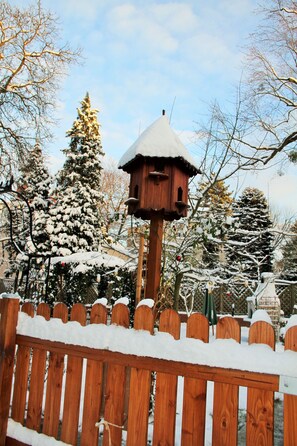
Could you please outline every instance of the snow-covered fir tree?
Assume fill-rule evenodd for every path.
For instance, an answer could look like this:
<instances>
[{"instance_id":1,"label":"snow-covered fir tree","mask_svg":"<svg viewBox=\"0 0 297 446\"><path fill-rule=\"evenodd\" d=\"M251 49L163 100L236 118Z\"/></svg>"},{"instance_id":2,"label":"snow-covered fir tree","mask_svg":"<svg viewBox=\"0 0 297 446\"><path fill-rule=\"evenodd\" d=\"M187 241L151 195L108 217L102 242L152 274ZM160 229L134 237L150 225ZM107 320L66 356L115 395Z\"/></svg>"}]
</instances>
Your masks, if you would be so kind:
<instances>
[{"instance_id":1,"label":"snow-covered fir tree","mask_svg":"<svg viewBox=\"0 0 297 446\"><path fill-rule=\"evenodd\" d=\"M241 273L251 279L258 280L262 272L268 272L272 271L273 256L274 252L273 248L272 221L270 217L268 204L263 192L258 189L249 187L245 189L240 197L234 202L233 209L233 216L235 223L235 230L234 234L229 236L228 245L230 252L228 257L229 269L236 273Z\"/></svg>"},{"instance_id":2,"label":"snow-covered fir tree","mask_svg":"<svg viewBox=\"0 0 297 446\"><path fill-rule=\"evenodd\" d=\"M208 219L209 223L212 222L212 227L209 232L203 239L201 244L202 252L202 263L204 268L218 268L219 265L225 261L225 252L223 242L226 238L226 218L231 215L233 198L228 186L222 180L218 180L215 182L201 183L200 188L201 191L206 190L203 196L202 203L202 214L204 219Z\"/></svg>"},{"instance_id":3,"label":"snow-covered fir tree","mask_svg":"<svg viewBox=\"0 0 297 446\"><path fill-rule=\"evenodd\" d=\"M296 236L290 237L287 240L282 249L282 270L281 277L286 280L297 281L297 221L290 227L290 232L296 234Z\"/></svg>"},{"instance_id":4,"label":"snow-covered fir tree","mask_svg":"<svg viewBox=\"0 0 297 446\"><path fill-rule=\"evenodd\" d=\"M50 247L48 234L46 232L46 227L49 216L50 202L51 204L50 193L53 180L45 164L44 156L39 142L36 143L21 169L22 174L18 182L18 187L27 200L30 206L32 214L32 234L34 243L39 253L45 253L49 251Z\"/></svg>"},{"instance_id":5,"label":"snow-covered fir tree","mask_svg":"<svg viewBox=\"0 0 297 446\"><path fill-rule=\"evenodd\" d=\"M100 215L100 203L102 199L100 188L101 159L103 155L99 125L97 118L98 110L91 108L89 95L87 93L78 110L78 115L67 135L70 139L69 147L63 151L66 156L66 160L62 169L57 176L57 185L55 193L55 203L51 211L51 219L48 225L48 229L51 235L51 246L53 255L66 255L77 252L97 250L103 236Z\"/></svg>"},{"instance_id":6,"label":"snow-covered fir tree","mask_svg":"<svg viewBox=\"0 0 297 446\"><path fill-rule=\"evenodd\" d=\"M14 273L14 290L18 292L22 297L35 299L37 301L44 297L45 289L45 267L44 260L50 249L49 237L46 232L46 227L49 216L49 210L51 202L50 193L52 185L52 178L45 164L45 160L40 143L37 141L34 147L28 154L20 168L20 175L17 182L17 189L20 194L14 196L14 200L10 201L9 205L11 212L7 221L12 221L13 243L6 243L6 249L10 260L9 267L5 273L8 277Z\"/></svg>"}]
</instances>

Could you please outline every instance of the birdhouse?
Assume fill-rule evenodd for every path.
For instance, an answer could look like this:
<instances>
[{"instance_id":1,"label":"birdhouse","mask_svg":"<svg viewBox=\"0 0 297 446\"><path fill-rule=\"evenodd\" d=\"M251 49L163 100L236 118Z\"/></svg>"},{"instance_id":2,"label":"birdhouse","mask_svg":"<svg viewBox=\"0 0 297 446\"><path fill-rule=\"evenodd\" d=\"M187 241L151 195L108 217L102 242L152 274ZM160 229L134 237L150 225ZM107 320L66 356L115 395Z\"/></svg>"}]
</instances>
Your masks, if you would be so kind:
<instances>
[{"instance_id":1,"label":"birdhouse","mask_svg":"<svg viewBox=\"0 0 297 446\"><path fill-rule=\"evenodd\" d=\"M170 127L168 120L163 111L162 116L146 129L122 157L119 163L119 167L131 175L130 180L129 197L126 203L128 207L128 213L144 219L150 219L155 215L159 215L162 219L170 221L186 216L188 207L188 184L189 178L199 173L194 161L180 140Z\"/></svg>"}]
</instances>

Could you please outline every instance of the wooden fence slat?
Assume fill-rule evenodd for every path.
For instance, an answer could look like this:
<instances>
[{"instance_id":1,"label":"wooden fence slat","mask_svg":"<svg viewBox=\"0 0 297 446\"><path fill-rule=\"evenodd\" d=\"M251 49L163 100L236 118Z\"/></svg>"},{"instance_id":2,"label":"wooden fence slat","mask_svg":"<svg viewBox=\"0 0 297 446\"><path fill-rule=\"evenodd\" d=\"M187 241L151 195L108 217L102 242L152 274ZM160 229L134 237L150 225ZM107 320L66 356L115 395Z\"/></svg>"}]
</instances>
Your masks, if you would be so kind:
<instances>
[{"instance_id":1,"label":"wooden fence slat","mask_svg":"<svg viewBox=\"0 0 297 446\"><path fill-rule=\"evenodd\" d=\"M164 444L165 445L174 445L175 441L176 400L177 394L177 383L178 379L176 375L171 375L163 373L157 373L156 382L154 421L153 444L155 446ZM180 316L173 310L167 309L161 314L160 318L159 331L170 333L175 339L179 339L180 335Z\"/></svg>"},{"instance_id":2,"label":"wooden fence slat","mask_svg":"<svg viewBox=\"0 0 297 446\"><path fill-rule=\"evenodd\" d=\"M239 391L238 386L231 384L224 384L215 382L214 387L213 414L213 420L212 443L215 446L237 446L238 426L238 397ZM227 316L220 319L218 322L216 329L216 339L234 339L239 343L241 338L239 323L231 317Z\"/></svg>"},{"instance_id":3,"label":"wooden fence slat","mask_svg":"<svg viewBox=\"0 0 297 446\"><path fill-rule=\"evenodd\" d=\"M0 299L1 303L0 322L0 445L4 446L5 442L9 412L12 383L14 362L16 334L16 329L18 317L19 305L19 300L12 298L5 298Z\"/></svg>"},{"instance_id":4,"label":"wooden fence slat","mask_svg":"<svg viewBox=\"0 0 297 446\"><path fill-rule=\"evenodd\" d=\"M57 438L58 434L60 411L62 386L64 367L64 354L53 352L51 351L49 355L47 384L46 389L46 395L43 425L43 433L50 436ZM65 323L68 321L68 309L66 305L62 303L59 303L54 306L53 313L53 317L60 319Z\"/></svg>"},{"instance_id":5,"label":"wooden fence slat","mask_svg":"<svg viewBox=\"0 0 297 446\"><path fill-rule=\"evenodd\" d=\"M12 404L12 411L11 416L13 420L22 424L24 423L25 410L26 406L27 391L29 371L30 357L31 350L30 347L19 346L17 353L17 357L15 375L14 388ZM34 306L30 303L25 303L22 307L21 311L27 314L32 317L34 316Z\"/></svg>"},{"instance_id":6,"label":"wooden fence slat","mask_svg":"<svg viewBox=\"0 0 297 446\"><path fill-rule=\"evenodd\" d=\"M99 421L102 390L103 384L103 363L95 360L88 359L87 363L85 384L84 401L81 441L81 446L98 446L98 439L99 429L95 428L95 423ZM107 324L107 308L99 303L92 306L90 317L90 324Z\"/></svg>"},{"instance_id":7,"label":"wooden fence slat","mask_svg":"<svg viewBox=\"0 0 297 446\"><path fill-rule=\"evenodd\" d=\"M206 396L207 382L204 380L199 380L191 378L184 378L184 392L182 418L182 433L181 442L182 446L204 446L205 428L206 402ZM209 321L204 315L197 313L193 313L189 318L187 322L187 326L186 337L191 338L199 339L208 344L209 338Z\"/></svg>"},{"instance_id":8,"label":"wooden fence slat","mask_svg":"<svg viewBox=\"0 0 297 446\"><path fill-rule=\"evenodd\" d=\"M28 403L28 408L26 422L26 428L33 429L39 432L41 423L42 405L44 386L44 382L47 352L43 350L35 349L33 351L31 372L30 387ZM47 320L51 319L50 318L50 307L44 303L40 303L35 314L42 316Z\"/></svg>"},{"instance_id":9,"label":"wooden fence slat","mask_svg":"<svg viewBox=\"0 0 297 446\"><path fill-rule=\"evenodd\" d=\"M129 403L127 437L127 446L147 446L147 441L149 408L151 387L151 371L142 369L132 368L131 370ZM154 317L152 309L146 306L141 306L136 309L134 317L134 328L137 330L148 330L152 335L154 324Z\"/></svg>"},{"instance_id":10,"label":"wooden fence slat","mask_svg":"<svg viewBox=\"0 0 297 446\"><path fill-rule=\"evenodd\" d=\"M105 428L104 431L103 442L103 446L121 446L122 431L122 427L124 423L125 386L126 378L126 367L121 365L108 364L105 392L105 403L104 418L105 422L110 423L109 430ZM129 326L129 310L127 306L122 304L118 304L113 307L112 314L111 323L128 328Z\"/></svg>"},{"instance_id":11,"label":"wooden fence slat","mask_svg":"<svg viewBox=\"0 0 297 446\"><path fill-rule=\"evenodd\" d=\"M67 364L65 390L61 436L61 440L72 445L75 445L77 440L79 415L80 402L82 378L83 359L68 354ZM72 306L70 320L78 322L82 325L86 325L86 309L82 304L77 303Z\"/></svg>"},{"instance_id":12,"label":"wooden fence slat","mask_svg":"<svg viewBox=\"0 0 297 446\"><path fill-rule=\"evenodd\" d=\"M246 431L246 442L247 446L251 446L259 444L263 445L272 446L274 439L274 392L257 389L248 389L247 394L247 408ZM274 351L275 345L275 334L272 325L263 321L258 321L251 325L249 332L249 344L257 343L262 344L268 344Z\"/></svg>"},{"instance_id":13,"label":"wooden fence slat","mask_svg":"<svg viewBox=\"0 0 297 446\"><path fill-rule=\"evenodd\" d=\"M284 397L284 446L297 445L297 425L296 421L297 413L297 396L285 394ZM291 350L297 353L297 326L293 326L287 330L285 337L285 350Z\"/></svg>"}]
</instances>

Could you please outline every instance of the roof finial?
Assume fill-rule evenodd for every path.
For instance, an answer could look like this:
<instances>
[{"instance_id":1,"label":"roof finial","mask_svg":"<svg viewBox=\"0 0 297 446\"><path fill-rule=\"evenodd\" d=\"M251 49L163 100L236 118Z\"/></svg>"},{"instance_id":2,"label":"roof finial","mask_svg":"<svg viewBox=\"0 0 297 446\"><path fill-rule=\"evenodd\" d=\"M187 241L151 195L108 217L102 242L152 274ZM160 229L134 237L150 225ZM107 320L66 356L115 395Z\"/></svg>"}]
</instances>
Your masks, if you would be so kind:
<instances>
[{"instance_id":1,"label":"roof finial","mask_svg":"<svg viewBox=\"0 0 297 446\"><path fill-rule=\"evenodd\" d=\"M162 113L163 117L165 114L165 110L163 108Z\"/></svg>"}]
</instances>

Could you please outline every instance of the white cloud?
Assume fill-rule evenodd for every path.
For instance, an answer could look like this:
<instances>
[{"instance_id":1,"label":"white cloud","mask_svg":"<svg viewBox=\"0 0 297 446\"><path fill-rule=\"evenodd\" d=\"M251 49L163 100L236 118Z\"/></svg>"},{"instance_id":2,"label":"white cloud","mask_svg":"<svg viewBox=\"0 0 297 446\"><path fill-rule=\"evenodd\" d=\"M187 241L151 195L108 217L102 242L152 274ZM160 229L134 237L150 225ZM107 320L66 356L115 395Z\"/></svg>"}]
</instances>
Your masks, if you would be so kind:
<instances>
[{"instance_id":1,"label":"white cloud","mask_svg":"<svg viewBox=\"0 0 297 446\"><path fill-rule=\"evenodd\" d=\"M107 24L109 32L115 36L128 44L129 42L133 44L133 47L146 52L153 52L157 50L159 52L170 53L176 51L178 46L178 42L166 27L162 23L158 23L150 8L138 8L130 3L126 3L110 10L107 17L108 21Z\"/></svg>"}]
</instances>

